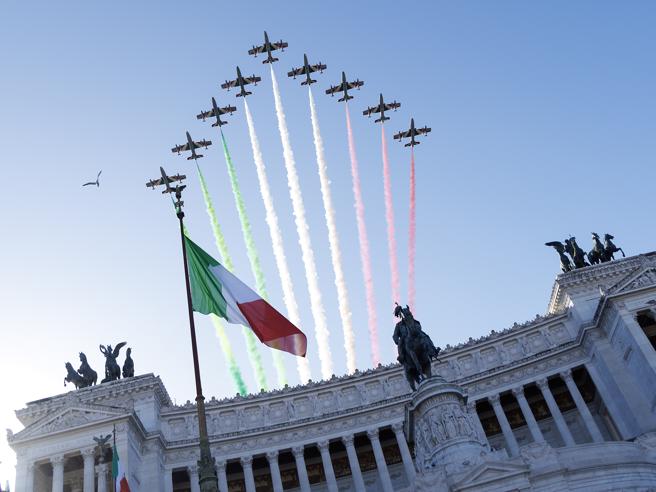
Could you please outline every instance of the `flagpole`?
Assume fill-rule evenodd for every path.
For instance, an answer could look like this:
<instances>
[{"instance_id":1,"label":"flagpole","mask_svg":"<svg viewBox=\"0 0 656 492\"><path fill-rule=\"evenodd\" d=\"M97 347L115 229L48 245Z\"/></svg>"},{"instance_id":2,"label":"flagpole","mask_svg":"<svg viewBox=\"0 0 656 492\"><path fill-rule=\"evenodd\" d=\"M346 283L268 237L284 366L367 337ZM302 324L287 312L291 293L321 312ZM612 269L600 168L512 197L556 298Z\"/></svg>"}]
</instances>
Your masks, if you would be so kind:
<instances>
[{"instance_id":1,"label":"flagpole","mask_svg":"<svg viewBox=\"0 0 656 492\"><path fill-rule=\"evenodd\" d=\"M184 216L180 201L181 192L176 192L176 197L179 203L176 205L180 228L180 232L185 278L189 321L194 367L196 390L196 399L199 431L200 459L198 460L199 476L199 483L201 492L218 492L218 480L215 468L215 461L211 454L207 429L206 417L199 365L192 299L189 278L183 220Z\"/></svg>"}]
</instances>

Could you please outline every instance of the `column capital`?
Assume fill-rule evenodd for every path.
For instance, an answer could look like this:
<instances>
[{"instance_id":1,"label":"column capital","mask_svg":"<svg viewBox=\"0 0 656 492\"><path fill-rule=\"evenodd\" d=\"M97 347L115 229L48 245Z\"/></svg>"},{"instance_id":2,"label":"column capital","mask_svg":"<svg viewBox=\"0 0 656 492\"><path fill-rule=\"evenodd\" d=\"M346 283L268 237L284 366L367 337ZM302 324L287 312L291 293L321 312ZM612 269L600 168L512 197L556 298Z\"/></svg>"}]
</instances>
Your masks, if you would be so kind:
<instances>
[{"instance_id":1,"label":"column capital","mask_svg":"<svg viewBox=\"0 0 656 492\"><path fill-rule=\"evenodd\" d=\"M379 439L379 430L378 428L374 428L372 429L368 429L367 431L367 435L371 441L378 441Z\"/></svg>"},{"instance_id":2,"label":"column capital","mask_svg":"<svg viewBox=\"0 0 656 492\"><path fill-rule=\"evenodd\" d=\"M197 475L198 473L198 466L194 464L187 466L188 473L191 475Z\"/></svg>"},{"instance_id":3,"label":"column capital","mask_svg":"<svg viewBox=\"0 0 656 492\"><path fill-rule=\"evenodd\" d=\"M94 447L90 447L88 448L83 448L81 451L82 457L86 459L90 458L95 457L95 449Z\"/></svg>"},{"instance_id":4,"label":"column capital","mask_svg":"<svg viewBox=\"0 0 656 492\"><path fill-rule=\"evenodd\" d=\"M50 456L50 461L53 466L57 465L57 466L61 465L63 466L65 459L63 454L59 454L61 455L55 455L51 457Z\"/></svg>"},{"instance_id":5,"label":"column capital","mask_svg":"<svg viewBox=\"0 0 656 492\"><path fill-rule=\"evenodd\" d=\"M541 378L535 381L538 387L542 390L548 389L548 379L546 378Z\"/></svg>"},{"instance_id":6,"label":"column capital","mask_svg":"<svg viewBox=\"0 0 656 492\"><path fill-rule=\"evenodd\" d=\"M253 457L249 455L250 456L244 456L240 457L240 461L242 465L242 466L249 467L249 469L252 465Z\"/></svg>"},{"instance_id":7,"label":"column capital","mask_svg":"<svg viewBox=\"0 0 656 492\"><path fill-rule=\"evenodd\" d=\"M566 369L568 370L561 371L559 374L559 375L563 381L568 382L573 381L572 374L572 370L570 369Z\"/></svg>"},{"instance_id":8,"label":"column capital","mask_svg":"<svg viewBox=\"0 0 656 492\"><path fill-rule=\"evenodd\" d=\"M225 469L227 462L225 459L215 460L215 465L217 470Z\"/></svg>"},{"instance_id":9,"label":"column capital","mask_svg":"<svg viewBox=\"0 0 656 492\"><path fill-rule=\"evenodd\" d=\"M101 463L96 467L99 474L100 473L106 473L108 470L108 465L105 463Z\"/></svg>"},{"instance_id":10,"label":"column capital","mask_svg":"<svg viewBox=\"0 0 656 492\"><path fill-rule=\"evenodd\" d=\"M266 452L266 456L268 460L268 461L277 460L279 453L279 451L277 450L274 450Z\"/></svg>"},{"instance_id":11,"label":"column capital","mask_svg":"<svg viewBox=\"0 0 656 492\"><path fill-rule=\"evenodd\" d=\"M354 441L354 435L352 434L348 435L346 435L341 437L341 439L345 447L353 447Z\"/></svg>"},{"instance_id":12,"label":"column capital","mask_svg":"<svg viewBox=\"0 0 656 492\"><path fill-rule=\"evenodd\" d=\"M322 452L328 450L329 445L329 441L327 440L322 440L317 442L317 445L321 453Z\"/></svg>"},{"instance_id":13,"label":"column capital","mask_svg":"<svg viewBox=\"0 0 656 492\"><path fill-rule=\"evenodd\" d=\"M292 447L292 452L294 457L303 456L304 458L304 453L305 447L301 445L297 446Z\"/></svg>"},{"instance_id":14,"label":"column capital","mask_svg":"<svg viewBox=\"0 0 656 492\"><path fill-rule=\"evenodd\" d=\"M403 432L404 427L404 423L402 422L396 422L391 425L392 431L396 434L400 433L398 432Z\"/></svg>"},{"instance_id":15,"label":"column capital","mask_svg":"<svg viewBox=\"0 0 656 492\"><path fill-rule=\"evenodd\" d=\"M499 394L495 394L487 397L488 400L493 406L500 405L500 396Z\"/></svg>"},{"instance_id":16,"label":"column capital","mask_svg":"<svg viewBox=\"0 0 656 492\"><path fill-rule=\"evenodd\" d=\"M522 398L525 399L524 387L523 385L512 389L512 392L516 399Z\"/></svg>"},{"instance_id":17,"label":"column capital","mask_svg":"<svg viewBox=\"0 0 656 492\"><path fill-rule=\"evenodd\" d=\"M475 400L468 400L466 406L467 410L470 412L475 412L476 410L476 405L477 401Z\"/></svg>"}]
</instances>

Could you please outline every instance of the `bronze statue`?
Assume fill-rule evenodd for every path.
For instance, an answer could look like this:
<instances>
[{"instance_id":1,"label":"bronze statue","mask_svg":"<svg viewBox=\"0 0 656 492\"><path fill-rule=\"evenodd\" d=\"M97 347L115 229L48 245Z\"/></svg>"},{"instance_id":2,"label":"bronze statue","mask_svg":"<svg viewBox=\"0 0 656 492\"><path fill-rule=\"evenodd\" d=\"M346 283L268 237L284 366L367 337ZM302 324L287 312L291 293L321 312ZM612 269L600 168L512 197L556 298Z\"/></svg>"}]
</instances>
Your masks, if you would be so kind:
<instances>
[{"instance_id":1,"label":"bronze statue","mask_svg":"<svg viewBox=\"0 0 656 492\"><path fill-rule=\"evenodd\" d=\"M134 363L131 357L131 348L127 348L126 357L122 370L122 374L123 378L134 377Z\"/></svg>"},{"instance_id":2,"label":"bronze statue","mask_svg":"<svg viewBox=\"0 0 656 492\"><path fill-rule=\"evenodd\" d=\"M609 261L614 260L614 253L618 251L621 252L623 257L626 257L622 249L617 247L611 240L615 237L607 233L604 237L604 255L606 259L605 261Z\"/></svg>"},{"instance_id":3,"label":"bronze statue","mask_svg":"<svg viewBox=\"0 0 656 492\"><path fill-rule=\"evenodd\" d=\"M116 360L122 347L126 345L126 342L121 342L112 350L111 344L106 347L103 345L99 345L100 350L106 358L105 365L105 378L100 382L103 383L113 381L119 379L121 376L121 369Z\"/></svg>"},{"instance_id":4,"label":"bronze statue","mask_svg":"<svg viewBox=\"0 0 656 492\"><path fill-rule=\"evenodd\" d=\"M65 366L67 370L67 375L64 379L64 386L66 386L66 382L73 383L76 389L82 388L86 386L85 382L83 377L76 372L73 367L69 362L65 362Z\"/></svg>"},{"instance_id":5,"label":"bronze statue","mask_svg":"<svg viewBox=\"0 0 656 492\"><path fill-rule=\"evenodd\" d=\"M547 246L551 246L558 252L560 259L561 265L561 269L563 273L569 272L573 269L572 265L569 259L565 254L565 247L561 242L557 241L549 242L544 244Z\"/></svg>"},{"instance_id":6,"label":"bronze statue","mask_svg":"<svg viewBox=\"0 0 656 492\"><path fill-rule=\"evenodd\" d=\"M403 308L397 304L394 313L395 316L402 319L397 323L392 337L398 349L398 355L397 359L404 368L406 377L412 390L416 390L416 384L427 378L431 377L432 373L431 363L432 359L437 357L441 349L438 347L436 348L428 335L422 331L420 322L415 320L408 306Z\"/></svg>"},{"instance_id":7,"label":"bronze statue","mask_svg":"<svg viewBox=\"0 0 656 492\"><path fill-rule=\"evenodd\" d=\"M593 244L593 248L588 254L588 259L592 265L598 264L605 261L605 252L604 247L599 238L598 234L593 232L592 235Z\"/></svg>"},{"instance_id":8,"label":"bronze statue","mask_svg":"<svg viewBox=\"0 0 656 492\"><path fill-rule=\"evenodd\" d=\"M565 240L565 250L573 260L575 268L582 268L590 265L585 259L586 253L577 245L575 237L571 237Z\"/></svg>"},{"instance_id":9,"label":"bronze statue","mask_svg":"<svg viewBox=\"0 0 656 492\"><path fill-rule=\"evenodd\" d=\"M79 357L81 365L77 372L81 375L85 382L86 383L84 387L88 386L95 385L97 381L97 372L92 369L89 365L87 361L86 355L82 352L80 352Z\"/></svg>"}]
</instances>

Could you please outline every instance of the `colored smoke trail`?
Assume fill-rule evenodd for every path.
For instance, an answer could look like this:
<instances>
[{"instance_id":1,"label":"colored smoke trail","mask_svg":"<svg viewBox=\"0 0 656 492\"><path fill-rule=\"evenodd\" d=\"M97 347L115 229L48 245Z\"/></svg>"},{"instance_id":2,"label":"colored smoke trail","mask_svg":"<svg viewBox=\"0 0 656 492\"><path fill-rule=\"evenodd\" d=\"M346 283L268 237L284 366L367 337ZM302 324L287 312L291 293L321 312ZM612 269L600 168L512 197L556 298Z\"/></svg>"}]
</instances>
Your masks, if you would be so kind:
<instances>
[{"instance_id":1,"label":"colored smoke trail","mask_svg":"<svg viewBox=\"0 0 656 492\"><path fill-rule=\"evenodd\" d=\"M377 329L377 321L371 263L368 240L365 223L365 212L361 189L357 158L352 129L348 103L345 104L348 139L349 152L351 163L351 168L355 205L362 269L365 284L365 288L372 362L375 367L380 363L380 358L379 343Z\"/></svg>"},{"instance_id":2,"label":"colored smoke trail","mask_svg":"<svg viewBox=\"0 0 656 492\"><path fill-rule=\"evenodd\" d=\"M385 135L384 124L381 124L381 141L383 160L383 175L384 185L385 213L387 225L387 233L389 256L391 276L392 296L392 303L400 302L400 286L397 251L395 233L393 205L389 159L386 139Z\"/></svg>"},{"instance_id":3,"label":"colored smoke trail","mask_svg":"<svg viewBox=\"0 0 656 492\"><path fill-rule=\"evenodd\" d=\"M225 358L230 373L237 390L241 396L245 396L249 393L247 387L243 380L239 366L237 365L231 344L225 332L225 328L221 319L212 313L210 316L214 325L216 335Z\"/></svg>"},{"instance_id":4,"label":"colored smoke trail","mask_svg":"<svg viewBox=\"0 0 656 492\"><path fill-rule=\"evenodd\" d=\"M346 355L347 369L349 373L353 373L356 369L355 340L352 323L351 311L348 298L348 291L343 270L340 244L336 224L335 213L330 188L330 180L328 176L323 142L320 130L315 103L311 87L309 87L309 100L314 142L322 195L325 212L325 218L328 231L328 235L332 264L335 276L335 283L337 290L340 316L343 324L344 344Z\"/></svg>"},{"instance_id":5,"label":"colored smoke trail","mask_svg":"<svg viewBox=\"0 0 656 492\"><path fill-rule=\"evenodd\" d=\"M408 268L408 300L410 308L414 311L415 307L416 292L415 287L415 268L416 246L416 196L415 191L416 185L414 151L413 145L411 151L410 176L410 196L409 219Z\"/></svg>"},{"instance_id":6,"label":"colored smoke trail","mask_svg":"<svg viewBox=\"0 0 656 492\"><path fill-rule=\"evenodd\" d=\"M234 267L226 242L215 213L204 177L197 163L197 168L201 189L214 234L216 243L224 265L228 270L232 272ZM266 375L258 348L258 341L256 337L250 329L246 327L242 327L242 332L245 338L247 350L252 368L255 374L256 381L260 390L267 390L267 384Z\"/></svg>"},{"instance_id":7,"label":"colored smoke trail","mask_svg":"<svg viewBox=\"0 0 656 492\"><path fill-rule=\"evenodd\" d=\"M285 304L289 320L298 327L300 327L300 315L293 289L293 284L286 258L282 236L270 189L265 166L250 110L247 102L244 98L244 105L252 151L257 173L260 190L265 210L267 223L271 239L274 256L281 281L283 293L283 300ZM300 381L305 384L311 377L310 365L307 357L296 357Z\"/></svg>"},{"instance_id":8,"label":"colored smoke trail","mask_svg":"<svg viewBox=\"0 0 656 492\"><path fill-rule=\"evenodd\" d=\"M248 390L242 376L241 371L236 362L230 341L225 332L225 328L220 318L213 314L209 314L215 327L215 331L216 335L219 340L219 344L226 360L227 365L235 386L238 392L241 396L245 396L248 394ZM188 230L183 223L183 234L189 238ZM171 199L176 213L177 215L178 209L171 195Z\"/></svg>"},{"instance_id":9,"label":"colored smoke trail","mask_svg":"<svg viewBox=\"0 0 656 492\"><path fill-rule=\"evenodd\" d=\"M322 375L324 379L329 379L333 374L333 368L329 342L329 333L319 285L314 256L310 238L309 227L306 220L303 200L295 162L277 80L271 65L271 75L276 113L281 140L290 196L292 203L295 223L301 249L312 314L314 322Z\"/></svg>"},{"instance_id":10,"label":"colored smoke trail","mask_svg":"<svg viewBox=\"0 0 656 492\"><path fill-rule=\"evenodd\" d=\"M234 165L231 158L223 132L220 130L224 154L230 180L232 190L241 226L247 254L253 275L255 279L257 291L261 297L268 301L269 300L264 273L262 270L259 256L256 247L245 205ZM284 362L280 353L275 351L271 351L278 378L278 383L281 388L288 384Z\"/></svg>"}]
</instances>

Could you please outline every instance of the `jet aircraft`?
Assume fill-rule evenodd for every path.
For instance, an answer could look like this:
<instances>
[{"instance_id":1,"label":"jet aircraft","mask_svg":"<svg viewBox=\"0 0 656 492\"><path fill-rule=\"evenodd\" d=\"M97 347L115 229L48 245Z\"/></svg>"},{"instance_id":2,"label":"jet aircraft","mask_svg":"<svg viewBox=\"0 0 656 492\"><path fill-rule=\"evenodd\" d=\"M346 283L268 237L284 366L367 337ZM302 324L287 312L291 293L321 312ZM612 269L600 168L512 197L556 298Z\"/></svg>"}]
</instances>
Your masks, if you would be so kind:
<instances>
[{"instance_id":1,"label":"jet aircraft","mask_svg":"<svg viewBox=\"0 0 656 492\"><path fill-rule=\"evenodd\" d=\"M310 85L317 81L310 77L310 74L319 71L321 74L327 68L325 64L317 63L319 64L311 65L309 64L306 53L304 56L304 63L303 67L298 68L294 68L289 72L287 76L295 78L300 75L306 75L306 80L300 83L302 85Z\"/></svg>"},{"instance_id":2,"label":"jet aircraft","mask_svg":"<svg viewBox=\"0 0 656 492\"><path fill-rule=\"evenodd\" d=\"M344 72L342 72L342 80L340 84L336 86L332 86L326 90L326 94L330 94L332 96L336 93L343 92L344 96L337 100L340 102L345 101L354 98L348 94L348 90L356 88L358 89L365 83L357 79L352 82L347 82L346 77Z\"/></svg>"},{"instance_id":3,"label":"jet aircraft","mask_svg":"<svg viewBox=\"0 0 656 492\"><path fill-rule=\"evenodd\" d=\"M414 146L420 144L420 142L415 140L415 136L425 135L431 131L431 128L425 127L419 129L415 128L414 120L412 117L409 131L402 131L394 135L393 139L397 139L400 141L404 138L411 138L410 142L405 144L406 147L410 146Z\"/></svg>"},{"instance_id":4,"label":"jet aircraft","mask_svg":"<svg viewBox=\"0 0 656 492\"><path fill-rule=\"evenodd\" d=\"M197 154L195 150L198 148L202 147L206 148L213 143L208 140L202 140L195 142L193 140L188 132L186 132L187 144L179 145L171 149L173 153L178 153L179 156L182 151L191 151L191 156L187 157L187 160L196 159L203 157L203 154Z\"/></svg>"},{"instance_id":5,"label":"jet aircraft","mask_svg":"<svg viewBox=\"0 0 656 492\"><path fill-rule=\"evenodd\" d=\"M204 111L197 115L197 119L202 119L204 122L206 118L211 117L216 117L216 122L211 125L214 127L219 127L223 125L229 123L226 121L222 121L220 117L221 115L228 114L232 115L233 112L236 111L236 107L232 106L226 106L222 108L219 108L214 97L212 97L212 110Z\"/></svg>"},{"instance_id":6,"label":"jet aircraft","mask_svg":"<svg viewBox=\"0 0 656 492\"><path fill-rule=\"evenodd\" d=\"M245 97L253 93L245 90L245 86L251 84L257 85L257 82L261 81L261 78L254 75L250 77L243 77L239 67L236 68L237 74L237 78L231 81L226 80L226 83L221 84L221 88L229 90L234 87L240 87L240 92L235 96L240 97Z\"/></svg>"},{"instance_id":7,"label":"jet aircraft","mask_svg":"<svg viewBox=\"0 0 656 492\"><path fill-rule=\"evenodd\" d=\"M98 187L99 187L99 178L102 172L102 171L103 170L99 171L97 175L97 179L95 181L89 182L84 183L82 186L95 185Z\"/></svg>"},{"instance_id":8,"label":"jet aircraft","mask_svg":"<svg viewBox=\"0 0 656 492\"><path fill-rule=\"evenodd\" d=\"M162 178L154 180L149 181L146 186L154 190L156 186L165 185L165 190L161 193L175 193L184 189L187 185L178 185L173 187L169 186L171 182L180 181L186 179L186 175L181 175L179 174L171 176L167 176L165 171L164 171L163 167L160 167Z\"/></svg>"},{"instance_id":9,"label":"jet aircraft","mask_svg":"<svg viewBox=\"0 0 656 492\"><path fill-rule=\"evenodd\" d=\"M385 111L393 109L395 112L397 108L399 108L401 104L395 101L388 104L384 102L382 93L380 96L380 103L376 106L370 107L363 111L363 115L370 117L373 113L380 113L380 118L374 120L376 123L385 121L391 119L385 116Z\"/></svg>"},{"instance_id":10,"label":"jet aircraft","mask_svg":"<svg viewBox=\"0 0 656 492\"><path fill-rule=\"evenodd\" d=\"M265 64L268 63L272 63L279 60L279 59L272 56L271 52L278 50L284 51L284 48L288 47L288 43L281 40L277 42L271 43L269 40L268 35L266 31L264 31L264 44L259 46L255 46L247 52L251 55L256 56L261 53L267 53L267 59L261 62Z\"/></svg>"}]
</instances>

